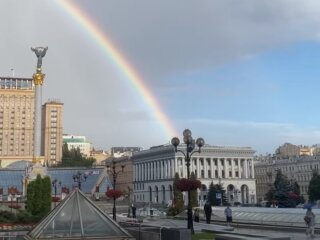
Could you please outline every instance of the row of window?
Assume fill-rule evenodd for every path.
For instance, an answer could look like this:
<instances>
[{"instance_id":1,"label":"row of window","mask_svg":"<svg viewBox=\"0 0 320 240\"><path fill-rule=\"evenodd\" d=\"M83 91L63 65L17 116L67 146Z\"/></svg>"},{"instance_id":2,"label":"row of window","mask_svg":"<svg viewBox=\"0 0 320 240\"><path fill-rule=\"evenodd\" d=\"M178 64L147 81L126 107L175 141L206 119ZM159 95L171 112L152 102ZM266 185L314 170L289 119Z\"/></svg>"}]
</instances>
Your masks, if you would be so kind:
<instances>
[{"instance_id":1,"label":"row of window","mask_svg":"<svg viewBox=\"0 0 320 240\"><path fill-rule=\"evenodd\" d=\"M304 164L306 165L291 166L281 167L277 168L278 169L279 169L283 172L291 172L296 170L305 171L317 169L319 168L319 165L317 164ZM262 168L256 167L255 170L258 173L264 173L268 172L273 171L273 170L265 168ZM277 169L275 168L273 168L273 169Z\"/></svg>"}]
</instances>

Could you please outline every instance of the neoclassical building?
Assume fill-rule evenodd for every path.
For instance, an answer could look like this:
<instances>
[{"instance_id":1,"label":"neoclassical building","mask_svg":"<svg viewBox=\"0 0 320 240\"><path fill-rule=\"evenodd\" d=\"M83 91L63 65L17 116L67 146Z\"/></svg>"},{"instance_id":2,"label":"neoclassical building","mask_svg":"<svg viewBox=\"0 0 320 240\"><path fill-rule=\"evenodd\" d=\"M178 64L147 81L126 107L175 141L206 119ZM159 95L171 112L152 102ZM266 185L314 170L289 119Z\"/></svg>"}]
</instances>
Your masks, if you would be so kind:
<instances>
[{"instance_id":1,"label":"neoclassical building","mask_svg":"<svg viewBox=\"0 0 320 240\"><path fill-rule=\"evenodd\" d=\"M254 155L255 151L249 147L238 147L216 146L205 145L201 150L201 153L194 153L191 158L190 171L195 173L196 177L202 182L202 189L198 191L198 195L200 204L206 200L210 183L218 184L222 184L227 193L228 201L232 204L236 202L245 203L256 203L256 189L254 171ZM184 155L179 152L175 152L173 146L168 144L154 147L149 149L134 153L132 157L133 163L134 201L140 202L169 203L173 196L173 181L175 173L178 172L180 177L187 178L187 170ZM185 145L182 145L177 148L184 151Z\"/></svg>"},{"instance_id":2,"label":"neoclassical building","mask_svg":"<svg viewBox=\"0 0 320 240\"><path fill-rule=\"evenodd\" d=\"M265 199L265 195L269 190L274 183L276 175L276 171L279 170L291 181L297 181L300 187L300 193L304 196L307 201L308 197L308 191L309 183L312 177L314 171L319 171L320 165L320 156L301 156L286 158L280 158L269 156L271 157L263 157L257 160L255 166L255 171L257 183L257 198L260 202Z\"/></svg>"}]
</instances>

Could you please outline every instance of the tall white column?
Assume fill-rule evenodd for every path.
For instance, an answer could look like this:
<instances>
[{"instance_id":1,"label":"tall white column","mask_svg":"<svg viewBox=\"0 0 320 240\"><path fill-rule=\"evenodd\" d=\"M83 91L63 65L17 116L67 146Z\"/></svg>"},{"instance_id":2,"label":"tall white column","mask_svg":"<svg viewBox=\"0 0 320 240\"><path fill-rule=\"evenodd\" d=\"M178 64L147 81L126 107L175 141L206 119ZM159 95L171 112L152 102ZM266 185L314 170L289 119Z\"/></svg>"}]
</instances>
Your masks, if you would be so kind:
<instances>
[{"instance_id":1,"label":"tall white column","mask_svg":"<svg viewBox=\"0 0 320 240\"><path fill-rule=\"evenodd\" d=\"M247 159L244 159L244 170L245 178L248 178L248 164Z\"/></svg>"},{"instance_id":2,"label":"tall white column","mask_svg":"<svg viewBox=\"0 0 320 240\"><path fill-rule=\"evenodd\" d=\"M151 176L150 174L150 180L154 180L154 169L153 162L154 164L153 160L150 164L151 170L150 168L150 172Z\"/></svg>"},{"instance_id":3,"label":"tall white column","mask_svg":"<svg viewBox=\"0 0 320 240\"><path fill-rule=\"evenodd\" d=\"M169 159L168 161L167 159L168 169L168 178L171 178L172 177L171 174L172 173L171 168L171 159Z\"/></svg>"},{"instance_id":4,"label":"tall white column","mask_svg":"<svg viewBox=\"0 0 320 240\"><path fill-rule=\"evenodd\" d=\"M239 178L242 178L242 167L241 163L242 159L238 159L238 170Z\"/></svg>"},{"instance_id":5,"label":"tall white column","mask_svg":"<svg viewBox=\"0 0 320 240\"><path fill-rule=\"evenodd\" d=\"M179 173L178 168L178 161L176 157L174 159L174 167L175 165L174 170L174 174L177 173Z\"/></svg>"},{"instance_id":6,"label":"tall white column","mask_svg":"<svg viewBox=\"0 0 320 240\"><path fill-rule=\"evenodd\" d=\"M251 159L251 166L252 178L254 179L255 178L254 169L254 161L255 160Z\"/></svg>"},{"instance_id":7,"label":"tall white column","mask_svg":"<svg viewBox=\"0 0 320 240\"><path fill-rule=\"evenodd\" d=\"M222 174L221 167L221 159L218 158L217 160L218 162L217 161L218 172L218 176L216 177L221 178L222 176L221 172Z\"/></svg>"},{"instance_id":8,"label":"tall white column","mask_svg":"<svg viewBox=\"0 0 320 240\"><path fill-rule=\"evenodd\" d=\"M215 175L214 170L214 160L212 157L210 160L211 165L210 163L211 169L211 178L215 178L214 173Z\"/></svg>"},{"instance_id":9,"label":"tall white column","mask_svg":"<svg viewBox=\"0 0 320 240\"><path fill-rule=\"evenodd\" d=\"M204 165L204 178L208 178L208 166L209 168L208 163L206 158L203 159L204 163L203 161Z\"/></svg>"},{"instance_id":10,"label":"tall white column","mask_svg":"<svg viewBox=\"0 0 320 240\"><path fill-rule=\"evenodd\" d=\"M168 178L168 167L167 160L165 160L164 163L164 178L163 176L164 179Z\"/></svg>"},{"instance_id":11,"label":"tall white column","mask_svg":"<svg viewBox=\"0 0 320 240\"><path fill-rule=\"evenodd\" d=\"M182 176L180 177L186 177L186 173L187 175L186 170L186 164L184 156L182 159Z\"/></svg>"},{"instance_id":12,"label":"tall white column","mask_svg":"<svg viewBox=\"0 0 320 240\"><path fill-rule=\"evenodd\" d=\"M224 165L225 177L226 179L229 178L229 168L228 159L225 158L224 161Z\"/></svg>"},{"instance_id":13,"label":"tall white column","mask_svg":"<svg viewBox=\"0 0 320 240\"><path fill-rule=\"evenodd\" d=\"M196 166L197 174L197 178L200 178L201 177L200 164L200 159L198 158L196 158Z\"/></svg>"},{"instance_id":14,"label":"tall white column","mask_svg":"<svg viewBox=\"0 0 320 240\"><path fill-rule=\"evenodd\" d=\"M147 169L148 173L148 175L146 176L148 176L147 180L150 180L151 178L151 163L149 162L147 163L148 169L147 167L148 171Z\"/></svg>"},{"instance_id":15,"label":"tall white column","mask_svg":"<svg viewBox=\"0 0 320 240\"><path fill-rule=\"evenodd\" d=\"M139 173L138 164L136 164L135 167L135 180L138 181Z\"/></svg>"},{"instance_id":16,"label":"tall white column","mask_svg":"<svg viewBox=\"0 0 320 240\"><path fill-rule=\"evenodd\" d=\"M41 108L42 94L42 85L38 84L36 85L35 86L35 99L34 122L34 131L33 142L34 140L33 147L33 162L37 162L39 158L41 155L41 123L41 112L42 106Z\"/></svg>"},{"instance_id":17,"label":"tall white column","mask_svg":"<svg viewBox=\"0 0 320 240\"><path fill-rule=\"evenodd\" d=\"M231 159L231 164L232 178L235 178L235 159Z\"/></svg>"}]
</instances>

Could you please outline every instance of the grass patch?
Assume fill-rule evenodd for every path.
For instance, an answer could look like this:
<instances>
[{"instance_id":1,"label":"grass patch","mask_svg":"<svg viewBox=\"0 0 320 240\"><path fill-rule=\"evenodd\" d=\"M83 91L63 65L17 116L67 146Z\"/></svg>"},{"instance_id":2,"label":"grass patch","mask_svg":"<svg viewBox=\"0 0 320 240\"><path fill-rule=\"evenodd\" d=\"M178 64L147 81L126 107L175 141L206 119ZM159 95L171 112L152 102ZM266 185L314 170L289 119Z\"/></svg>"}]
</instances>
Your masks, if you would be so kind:
<instances>
[{"instance_id":1,"label":"grass patch","mask_svg":"<svg viewBox=\"0 0 320 240\"><path fill-rule=\"evenodd\" d=\"M201 233L196 233L193 235L192 236L192 240L214 240L215 238L214 239L214 234L209 232L205 232Z\"/></svg>"}]
</instances>

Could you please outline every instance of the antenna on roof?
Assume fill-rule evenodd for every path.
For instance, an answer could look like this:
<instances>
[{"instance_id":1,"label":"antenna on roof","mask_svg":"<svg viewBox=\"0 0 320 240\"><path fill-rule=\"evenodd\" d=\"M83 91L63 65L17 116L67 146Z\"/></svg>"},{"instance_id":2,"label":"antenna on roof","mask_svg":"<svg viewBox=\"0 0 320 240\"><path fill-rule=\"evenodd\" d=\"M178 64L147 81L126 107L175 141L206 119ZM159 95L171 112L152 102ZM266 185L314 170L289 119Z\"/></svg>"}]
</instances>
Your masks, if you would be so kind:
<instances>
[{"instance_id":1,"label":"antenna on roof","mask_svg":"<svg viewBox=\"0 0 320 240\"><path fill-rule=\"evenodd\" d=\"M13 78L14 76L14 70L15 69L11 68L11 74Z\"/></svg>"}]
</instances>

